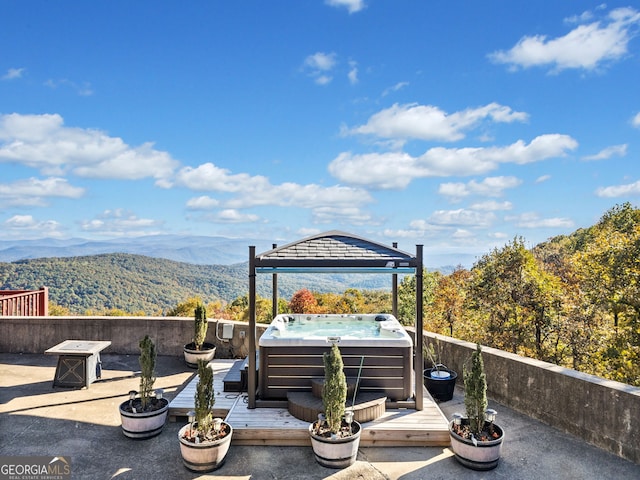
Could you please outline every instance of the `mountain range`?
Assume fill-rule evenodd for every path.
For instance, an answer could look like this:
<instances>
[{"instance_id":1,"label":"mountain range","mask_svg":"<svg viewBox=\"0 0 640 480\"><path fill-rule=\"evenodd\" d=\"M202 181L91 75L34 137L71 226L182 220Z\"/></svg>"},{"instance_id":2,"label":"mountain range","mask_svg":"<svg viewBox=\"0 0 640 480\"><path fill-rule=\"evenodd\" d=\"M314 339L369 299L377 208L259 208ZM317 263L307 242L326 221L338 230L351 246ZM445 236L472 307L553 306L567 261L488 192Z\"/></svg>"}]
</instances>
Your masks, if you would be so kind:
<instances>
[{"instance_id":1,"label":"mountain range","mask_svg":"<svg viewBox=\"0 0 640 480\"><path fill-rule=\"evenodd\" d=\"M62 258L105 254L110 253L128 253L200 265L231 265L248 261L250 245L255 246L257 253L270 250L274 244L263 239L235 238L215 236L159 235L119 238L101 241L78 238L65 239L9 240L0 240L0 262L11 262L29 259L58 257ZM450 271L453 266L460 265L469 268L477 258L472 254L428 255L428 249L425 249L425 265L431 270ZM402 248L412 253L413 249Z\"/></svg>"}]
</instances>

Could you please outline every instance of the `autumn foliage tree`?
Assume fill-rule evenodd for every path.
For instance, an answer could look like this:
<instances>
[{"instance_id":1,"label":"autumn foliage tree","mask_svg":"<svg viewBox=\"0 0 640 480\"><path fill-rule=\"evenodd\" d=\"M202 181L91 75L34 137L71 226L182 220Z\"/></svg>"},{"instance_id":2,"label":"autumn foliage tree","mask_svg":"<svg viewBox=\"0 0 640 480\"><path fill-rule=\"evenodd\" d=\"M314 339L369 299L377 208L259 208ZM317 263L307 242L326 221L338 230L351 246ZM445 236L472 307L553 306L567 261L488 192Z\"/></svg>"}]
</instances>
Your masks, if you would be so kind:
<instances>
[{"instance_id":1,"label":"autumn foliage tree","mask_svg":"<svg viewBox=\"0 0 640 480\"><path fill-rule=\"evenodd\" d=\"M289 308L292 313L318 313L318 304L317 300L311 291L307 289L301 289L296 292L292 297L289 303Z\"/></svg>"}]
</instances>

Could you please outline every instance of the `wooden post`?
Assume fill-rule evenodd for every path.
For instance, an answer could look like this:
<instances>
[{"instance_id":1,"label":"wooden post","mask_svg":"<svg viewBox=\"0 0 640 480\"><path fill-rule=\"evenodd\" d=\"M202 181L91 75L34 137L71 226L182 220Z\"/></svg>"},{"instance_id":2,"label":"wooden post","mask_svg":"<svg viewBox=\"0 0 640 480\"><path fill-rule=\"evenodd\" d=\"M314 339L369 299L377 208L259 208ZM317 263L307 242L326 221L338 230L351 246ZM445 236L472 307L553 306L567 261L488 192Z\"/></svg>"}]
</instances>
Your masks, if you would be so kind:
<instances>
[{"instance_id":1,"label":"wooden post","mask_svg":"<svg viewBox=\"0 0 640 480\"><path fill-rule=\"evenodd\" d=\"M394 273L392 276L392 313L397 320L398 314L398 275ZM398 245L397 242L392 243L393 248L397 248Z\"/></svg>"},{"instance_id":2,"label":"wooden post","mask_svg":"<svg viewBox=\"0 0 640 480\"><path fill-rule=\"evenodd\" d=\"M38 315L44 316L48 316L49 315L48 306L48 287L45 286L40 288L41 294L41 299L39 311Z\"/></svg>"},{"instance_id":3,"label":"wooden post","mask_svg":"<svg viewBox=\"0 0 640 480\"><path fill-rule=\"evenodd\" d=\"M278 281L277 274L273 272L272 277L272 318L275 318L278 314ZM277 244L273 243L272 246L273 249L277 248Z\"/></svg>"},{"instance_id":4,"label":"wooden post","mask_svg":"<svg viewBox=\"0 0 640 480\"><path fill-rule=\"evenodd\" d=\"M249 335L249 341L248 382L248 409L256 409L256 281L255 258L255 246L250 246L249 249Z\"/></svg>"},{"instance_id":5,"label":"wooden post","mask_svg":"<svg viewBox=\"0 0 640 480\"><path fill-rule=\"evenodd\" d=\"M415 362L414 366L415 376L415 380L416 410L420 411L423 410L423 397L422 393L423 385L423 318L423 245L416 245L416 256L417 260L416 273L416 314L415 337Z\"/></svg>"}]
</instances>

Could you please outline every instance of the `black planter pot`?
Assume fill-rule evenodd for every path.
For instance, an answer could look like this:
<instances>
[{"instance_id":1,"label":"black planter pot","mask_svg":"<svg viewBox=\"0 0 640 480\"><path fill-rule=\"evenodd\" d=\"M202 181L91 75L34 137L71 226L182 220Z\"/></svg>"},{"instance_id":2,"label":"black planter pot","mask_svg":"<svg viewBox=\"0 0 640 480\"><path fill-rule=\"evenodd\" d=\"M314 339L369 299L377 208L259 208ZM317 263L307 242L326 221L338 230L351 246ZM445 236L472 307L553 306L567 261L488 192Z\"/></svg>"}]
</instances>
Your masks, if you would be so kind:
<instances>
[{"instance_id":1,"label":"black planter pot","mask_svg":"<svg viewBox=\"0 0 640 480\"><path fill-rule=\"evenodd\" d=\"M451 375L447 378L436 378L431 376L432 371L436 370L435 368L425 369L423 372L424 384L427 389L434 399L441 402L445 402L451 400L453 397L457 375L455 371L440 367L440 371L448 372Z\"/></svg>"}]
</instances>

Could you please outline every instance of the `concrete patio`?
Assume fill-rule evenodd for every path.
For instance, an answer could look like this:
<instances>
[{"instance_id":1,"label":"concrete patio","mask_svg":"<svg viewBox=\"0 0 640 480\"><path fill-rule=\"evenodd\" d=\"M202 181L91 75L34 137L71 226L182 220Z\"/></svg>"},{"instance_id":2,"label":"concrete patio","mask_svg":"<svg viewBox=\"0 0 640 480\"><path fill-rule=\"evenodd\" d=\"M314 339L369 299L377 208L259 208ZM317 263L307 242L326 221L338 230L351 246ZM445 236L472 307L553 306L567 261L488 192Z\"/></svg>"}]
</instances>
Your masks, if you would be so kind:
<instances>
[{"instance_id":1,"label":"concrete patio","mask_svg":"<svg viewBox=\"0 0 640 480\"><path fill-rule=\"evenodd\" d=\"M138 388L138 356L107 354L102 356L103 370L102 379L81 390L52 388L56 358L42 354L0 353L0 456L34 455L63 456L70 460L74 479L236 479L400 479L404 480L461 478L470 479L502 478L509 479L625 479L640 478L640 465L630 462L491 401L489 405L499 411L497 422L506 429L506 437L500 465L491 472L473 472L459 465L447 447L361 447L357 462L346 470L336 471L319 466L315 461L310 447L251 446L232 445L225 464L218 470L207 475L196 474L186 470L182 464L177 438L180 422L168 422L162 434L150 440L136 441L125 438L121 432L118 405L127 398L127 391ZM173 398L195 372L185 367L183 357L161 355L158 359L156 388L164 388L166 397ZM448 419L454 411L463 411L462 395L459 386L453 400L439 405Z\"/></svg>"}]
</instances>

